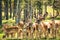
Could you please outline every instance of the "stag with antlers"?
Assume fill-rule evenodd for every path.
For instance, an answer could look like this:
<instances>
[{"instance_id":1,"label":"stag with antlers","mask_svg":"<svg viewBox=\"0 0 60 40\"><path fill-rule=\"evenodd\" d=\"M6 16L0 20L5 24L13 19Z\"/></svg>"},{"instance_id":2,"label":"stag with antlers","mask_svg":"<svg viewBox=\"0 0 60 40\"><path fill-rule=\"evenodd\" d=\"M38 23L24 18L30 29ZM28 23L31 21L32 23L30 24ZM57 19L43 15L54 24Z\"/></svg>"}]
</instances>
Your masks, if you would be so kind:
<instances>
[{"instance_id":1,"label":"stag with antlers","mask_svg":"<svg viewBox=\"0 0 60 40\"><path fill-rule=\"evenodd\" d=\"M50 22L51 27L52 31L52 34L55 34L52 36L56 37L56 35L58 31L57 31L59 26L58 26L60 23L60 21L53 20L58 16L59 16L58 10L57 13L55 16L53 16L50 14L51 21Z\"/></svg>"},{"instance_id":2,"label":"stag with antlers","mask_svg":"<svg viewBox=\"0 0 60 40\"><path fill-rule=\"evenodd\" d=\"M37 30L39 28L40 31L39 32L45 35L46 35L46 30L47 32L46 28L47 30L47 25L46 27L44 21L48 14L47 11L44 15L40 14L38 16L36 22L38 25ZM36 24L35 23L35 25L36 25ZM43 33L43 31L44 31L44 32Z\"/></svg>"}]
</instances>

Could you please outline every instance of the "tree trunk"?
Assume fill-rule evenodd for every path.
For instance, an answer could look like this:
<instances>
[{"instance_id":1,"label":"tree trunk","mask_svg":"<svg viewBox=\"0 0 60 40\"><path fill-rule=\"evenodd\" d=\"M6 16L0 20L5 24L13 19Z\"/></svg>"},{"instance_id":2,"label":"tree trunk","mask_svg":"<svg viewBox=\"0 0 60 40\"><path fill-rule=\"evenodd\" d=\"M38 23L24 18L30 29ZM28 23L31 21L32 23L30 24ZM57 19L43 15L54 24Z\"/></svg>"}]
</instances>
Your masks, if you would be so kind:
<instances>
[{"instance_id":1,"label":"tree trunk","mask_svg":"<svg viewBox=\"0 0 60 40\"><path fill-rule=\"evenodd\" d=\"M0 0L0 27L2 24L2 0Z\"/></svg>"},{"instance_id":2,"label":"tree trunk","mask_svg":"<svg viewBox=\"0 0 60 40\"><path fill-rule=\"evenodd\" d=\"M17 23L19 23L20 19L20 0L17 0L16 12L17 17L15 17L16 24Z\"/></svg>"},{"instance_id":3,"label":"tree trunk","mask_svg":"<svg viewBox=\"0 0 60 40\"><path fill-rule=\"evenodd\" d=\"M26 23L27 21L27 13L28 13L26 8L25 10L24 8L24 19Z\"/></svg>"},{"instance_id":4,"label":"tree trunk","mask_svg":"<svg viewBox=\"0 0 60 40\"><path fill-rule=\"evenodd\" d=\"M20 21L21 15L20 3L20 0L17 1L19 1L18 6L18 23Z\"/></svg>"},{"instance_id":5,"label":"tree trunk","mask_svg":"<svg viewBox=\"0 0 60 40\"><path fill-rule=\"evenodd\" d=\"M12 18L12 8L11 3L12 5L11 0L10 1L10 18Z\"/></svg>"},{"instance_id":6,"label":"tree trunk","mask_svg":"<svg viewBox=\"0 0 60 40\"><path fill-rule=\"evenodd\" d=\"M24 15L24 19L26 23L28 19L29 17L29 10L28 12L29 8L29 4L25 4ZM28 7L27 8L27 6L28 6Z\"/></svg>"},{"instance_id":7,"label":"tree trunk","mask_svg":"<svg viewBox=\"0 0 60 40\"><path fill-rule=\"evenodd\" d=\"M6 7L4 7L4 17L6 20ZM6 1L4 1L4 6L6 6Z\"/></svg>"},{"instance_id":8,"label":"tree trunk","mask_svg":"<svg viewBox=\"0 0 60 40\"><path fill-rule=\"evenodd\" d=\"M5 3L6 12L5 10L6 16L6 20L8 20L8 1L6 0L6 5Z\"/></svg>"},{"instance_id":9,"label":"tree trunk","mask_svg":"<svg viewBox=\"0 0 60 40\"><path fill-rule=\"evenodd\" d=\"M32 1L30 1L30 7L29 12L30 10L30 18L32 21L32 11L33 13L32 5Z\"/></svg>"},{"instance_id":10,"label":"tree trunk","mask_svg":"<svg viewBox=\"0 0 60 40\"><path fill-rule=\"evenodd\" d=\"M47 11L47 4L45 2L45 14Z\"/></svg>"},{"instance_id":11,"label":"tree trunk","mask_svg":"<svg viewBox=\"0 0 60 40\"><path fill-rule=\"evenodd\" d=\"M14 8L13 15L13 19L14 19L16 12L16 10L17 0L14 0Z\"/></svg>"}]
</instances>

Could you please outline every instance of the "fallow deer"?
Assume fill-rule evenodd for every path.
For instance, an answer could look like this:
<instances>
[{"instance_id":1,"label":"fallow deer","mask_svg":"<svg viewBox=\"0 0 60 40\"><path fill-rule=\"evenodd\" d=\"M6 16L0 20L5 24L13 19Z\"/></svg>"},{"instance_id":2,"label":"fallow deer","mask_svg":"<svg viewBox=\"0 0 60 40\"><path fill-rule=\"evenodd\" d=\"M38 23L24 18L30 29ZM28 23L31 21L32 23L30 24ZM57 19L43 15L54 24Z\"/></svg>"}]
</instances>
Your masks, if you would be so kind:
<instances>
[{"instance_id":1,"label":"fallow deer","mask_svg":"<svg viewBox=\"0 0 60 40\"><path fill-rule=\"evenodd\" d=\"M49 22L51 26L52 32L52 34L55 34L52 36L56 37L56 35L58 31L57 31L60 25L60 21L53 20L59 15L58 10L57 13L55 16L53 16L50 14L51 21Z\"/></svg>"},{"instance_id":2,"label":"fallow deer","mask_svg":"<svg viewBox=\"0 0 60 40\"><path fill-rule=\"evenodd\" d=\"M10 27L6 26L5 25L4 23L2 30L4 31L5 35L2 37L9 37L10 34L12 38L13 36L14 38L15 33L19 32L18 31L18 27L14 26Z\"/></svg>"}]
</instances>

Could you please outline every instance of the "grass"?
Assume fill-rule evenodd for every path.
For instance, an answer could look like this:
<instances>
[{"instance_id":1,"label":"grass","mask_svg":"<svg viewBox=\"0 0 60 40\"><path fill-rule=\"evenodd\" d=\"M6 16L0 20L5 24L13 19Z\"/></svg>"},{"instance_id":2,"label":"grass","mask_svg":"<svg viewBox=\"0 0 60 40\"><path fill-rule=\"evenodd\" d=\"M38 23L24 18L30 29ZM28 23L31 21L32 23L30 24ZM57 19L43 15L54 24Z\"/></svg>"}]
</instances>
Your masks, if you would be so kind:
<instances>
[{"instance_id":1,"label":"grass","mask_svg":"<svg viewBox=\"0 0 60 40\"><path fill-rule=\"evenodd\" d=\"M3 37L4 33L0 33L0 39Z\"/></svg>"},{"instance_id":2,"label":"grass","mask_svg":"<svg viewBox=\"0 0 60 40\"><path fill-rule=\"evenodd\" d=\"M5 33L0 33L0 40L60 40L60 37L52 38L46 37L48 38L34 38L36 39L30 38L32 39L28 38L22 38L24 39L16 38L3 38L5 39L2 38L4 34Z\"/></svg>"},{"instance_id":3,"label":"grass","mask_svg":"<svg viewBox=\"0 0 60 40\"><path fill-rule=\"evenodd\" d=\"M44 39L46 38L34 39L25 39L27 38L23 39L11 39L7 38L4 40L60 40L60 39L52 38L48 38ZM1 38L1 40L2 40L2 39Z\"/></svg>"}]
</instances>

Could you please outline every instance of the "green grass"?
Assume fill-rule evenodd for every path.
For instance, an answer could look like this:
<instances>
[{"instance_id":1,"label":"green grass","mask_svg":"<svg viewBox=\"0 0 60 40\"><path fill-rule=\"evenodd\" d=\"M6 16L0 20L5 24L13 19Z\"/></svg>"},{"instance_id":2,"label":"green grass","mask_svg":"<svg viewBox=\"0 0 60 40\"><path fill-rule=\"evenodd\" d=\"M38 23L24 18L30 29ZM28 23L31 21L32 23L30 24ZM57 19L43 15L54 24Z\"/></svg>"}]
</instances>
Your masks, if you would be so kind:
<instances>
[{"instance_id":1,"label":"green grass","mask_svg":"<svg viewBox=\"0 0 60 40\"><path fill-rule=\"evenodd\" d=\"M7 38L3 39L2 36L3 38L4 33L0 33L0 40L60 40L60 37L52 38L47 38L49 37L45 38L34 38L36 39L25 38L21 39L17 38Z\"/></svg>"},{"instance_id":2,"label":"green grass","mask_svg":"<svg viewBox=\"0 0 60 40\"><path fill-rule=\"evenodd\" d=\"M0 39L3 37L4 33L0 33Z\"/></svg>"},{"instance_id":3,"label":"green grass","mask_svg":"<svg viewBox=\"0 0 60 40\"><path fill-rule=\"evenodd\" d=\"M14 23L16 21L14 20L11 19L7 20L2 20L2 23L8 22L9 23Z\"/></svg>"},{"instance_id":4,"label":"green grass","mask_svg":"<svg viewBox=\"0 0 60 40\"><path fill-rule=\"evenodd\" d=\"M38 39L11 39L7 38L4 40L60 40L60 39L52 38L50 38L48 39L49 38L45 39L44 38Z\"/></svg>"}]
</instances>

